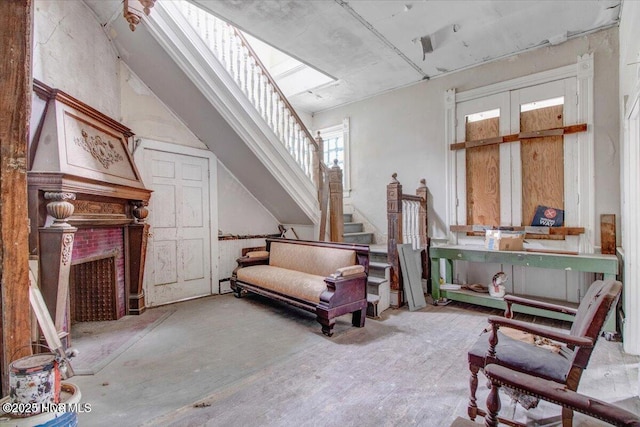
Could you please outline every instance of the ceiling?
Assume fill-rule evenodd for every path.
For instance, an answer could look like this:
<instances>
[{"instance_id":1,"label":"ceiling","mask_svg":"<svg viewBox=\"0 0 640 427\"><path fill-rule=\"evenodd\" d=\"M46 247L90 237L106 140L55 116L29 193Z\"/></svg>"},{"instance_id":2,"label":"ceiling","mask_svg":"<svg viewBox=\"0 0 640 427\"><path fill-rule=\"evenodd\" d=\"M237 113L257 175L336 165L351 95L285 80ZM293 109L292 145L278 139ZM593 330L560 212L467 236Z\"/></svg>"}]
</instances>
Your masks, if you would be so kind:
<instances>
[{"instance_id":1,"label":"ceiling","mask_svg":"<svg viewBox=\"0 0 640 427\"><path fill-rule=\"evenodd\" d=\"M568 39L618 24L622 0L518 0L349 0L189 0L263 41L274 46L306 64L333 77L336 81L304 93L293 96L290 100L295 107L310 113L352 102L425 79L432 79L445 74L549 44L560 44ZM119 0L85 0L104 25L120 17Z\"/></svg>"}]
</instances>

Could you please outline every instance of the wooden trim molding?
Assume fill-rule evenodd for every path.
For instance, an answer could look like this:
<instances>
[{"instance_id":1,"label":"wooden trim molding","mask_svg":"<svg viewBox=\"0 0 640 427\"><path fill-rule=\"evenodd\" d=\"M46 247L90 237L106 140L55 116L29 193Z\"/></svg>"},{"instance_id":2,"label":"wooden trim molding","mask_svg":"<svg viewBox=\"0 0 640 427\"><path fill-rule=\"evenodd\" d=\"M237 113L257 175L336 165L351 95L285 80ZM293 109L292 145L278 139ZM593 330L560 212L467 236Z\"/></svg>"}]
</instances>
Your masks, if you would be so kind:
<instances>
[{"instance_id":1,"label":"wooden trim molding","mask_svg":"<svg viewBox=\"0 0 640 427\"><path fill-rule=\"evenodd\" d=\"M134 135L130 128L125 126L113 119L105 115L99 111L74 97L58 89L53 88L34 78L33 83L33 90L40 98L46 101L56 100L85 114L95 120L121 133L127 138Z\"/></svg>"}]
</instances>

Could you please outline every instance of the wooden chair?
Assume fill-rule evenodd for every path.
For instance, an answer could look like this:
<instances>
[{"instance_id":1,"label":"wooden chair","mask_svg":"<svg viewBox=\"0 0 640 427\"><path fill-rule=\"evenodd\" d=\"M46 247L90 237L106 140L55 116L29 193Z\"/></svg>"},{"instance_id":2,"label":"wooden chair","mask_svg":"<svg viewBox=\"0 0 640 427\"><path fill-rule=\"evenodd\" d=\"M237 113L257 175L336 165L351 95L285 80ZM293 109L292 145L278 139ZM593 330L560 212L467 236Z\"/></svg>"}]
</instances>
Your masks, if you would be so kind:
<instances>
[{"instance_id":1,"label":"wooden chair","mask_svg":"<svg viewBox=\"0 0 640 427\"><path fill-rule=\"evenodd\" d=\"M635 427L640 427L640 417L636 414L630 412L612 404L601 401L570 390L567 385L557 383L515 371L496 364L488 364L484 370L485 374L491 382L491 390L487 399L488 414L485 420L486 425L491 426L497 425L500 407L499 390L500 386L507 386L519 392L542 399L585 414L616 426Z\"/></svg>"},{"instance_id":2,"label":"wooden chair","mask_svg":"<svg viewBox=\"0 0 640 427\"><path fill-rule=\"evenodd\" d=\"M505 300L507 307L506 315L510 317L512 304L524 305L574 315L574 320L569 334L525 322L514 320L508 317L490 316L488 320L491 327L488 339L485 335L481 336L468 353L469 368L471 372L470 383L470 401L468 407L469 419L474 420L477 415L486 416L486 412L476 405L476 392L478 384L478 372L488 364L493 363L527 374L564 385L569 390L576 391L583 371L586 367L609 311L621 293L622 283L613 280L595 281L590 287L577 309L506 295ZM558 353L542 347L516 340L498 332L501 326L507 327L526 332L564 344ZM563 406L562 414L563 426L571 426L573 411ZM522 425L514 421L501 418L500 422L512 425Z\"/></svg>"}]
</instances>

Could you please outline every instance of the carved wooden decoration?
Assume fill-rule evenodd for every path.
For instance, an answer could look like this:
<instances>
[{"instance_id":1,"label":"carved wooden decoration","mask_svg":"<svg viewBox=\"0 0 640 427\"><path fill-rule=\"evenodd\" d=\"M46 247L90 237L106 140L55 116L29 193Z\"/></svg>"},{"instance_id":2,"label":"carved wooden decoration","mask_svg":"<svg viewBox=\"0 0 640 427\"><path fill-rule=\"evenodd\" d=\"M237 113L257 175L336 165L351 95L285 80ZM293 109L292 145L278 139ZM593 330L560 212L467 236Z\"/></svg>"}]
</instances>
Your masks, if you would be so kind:
<instances>
[{"instance_id":1,"label":"carved wooden decoration","mask_svg":"<svg viewBox=\"0 0 640 427\"><path fill-rule=\"evenodd\" d=\"M117 151L116 146L117 142L112 141L107 138L103 139L101 135L89 136L89 135L86 129L82 128L81 133L82 137L74 137L74 142L81 147L95 159L99 161L105 169L109 169L109 166L115 163L123 161L124 157Z\"/></svg>"}]
</instances>

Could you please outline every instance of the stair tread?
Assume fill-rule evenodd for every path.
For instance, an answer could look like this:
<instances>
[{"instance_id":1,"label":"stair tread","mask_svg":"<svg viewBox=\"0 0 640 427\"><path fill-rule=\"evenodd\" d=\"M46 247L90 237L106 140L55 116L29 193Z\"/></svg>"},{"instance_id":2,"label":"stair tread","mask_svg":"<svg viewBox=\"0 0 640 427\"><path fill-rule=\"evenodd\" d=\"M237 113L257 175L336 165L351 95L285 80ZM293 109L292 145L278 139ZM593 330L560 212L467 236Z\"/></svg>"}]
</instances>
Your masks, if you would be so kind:
<instances>
[{"instance_id":1,"label":"stair tread","mask_svg":"<svg viewBox=\"0 0 640 427\"><path fill-rule=\"evenodd\" d=\"M370 268L383 269L385 269L392 266L389 263L383 262L370 261L369 264Z\"/></svg>"},{"instance_id":2,"label":"stair tread","mask_svg":"<svg viewBox=\"0 0 640 427\"><path fill-rule=\"evenodd\" d=\"M388 253L388 249L386 245L373 244L375 245L369 245L370 249L370 253L381 253L386 254Z\"/></svg>"},{"instance_id":3,"label":"stair tread","mask_svg":"<svg viewBox=\"0 0 640 427\"><path fill-rule=\"evenodd\" d=\"M344 222L345 227L347 225L360 225L364 223L361 222Z\"/></svg>"},{"instance_id":4,"label":"stair tread","mask_svg":"<svg viewBox=\"0 0 640 427\"><path fill-rule=\"evenodd\" d=\"M387 279L382 277L369 276L368 279L368 284L380 285L381 284L387 281Z\"/></svg>"},{"instance_id":5,"label":"stair tread","mask_svg":"<svg viewBox=\"0 0 640 427\"><path fill-rule=\"evenodd\" d=\"M343 233L343 236L348 236L365 235L370 235L374 234L370 232L366 232L362 231L364 232L355 232Z\"/></svg>"},{"instance_id":6,"label":"stair tread","mask_svg":"<svg viewBox=\"0 0 640 427\"><path fill-rule=\"evenodd\" d=\"M368 292L367 297L367 301L372 303L376 303L379 302L380 298L379 296L374 294L369 294Z\"/></svg>"}]
</instances>

